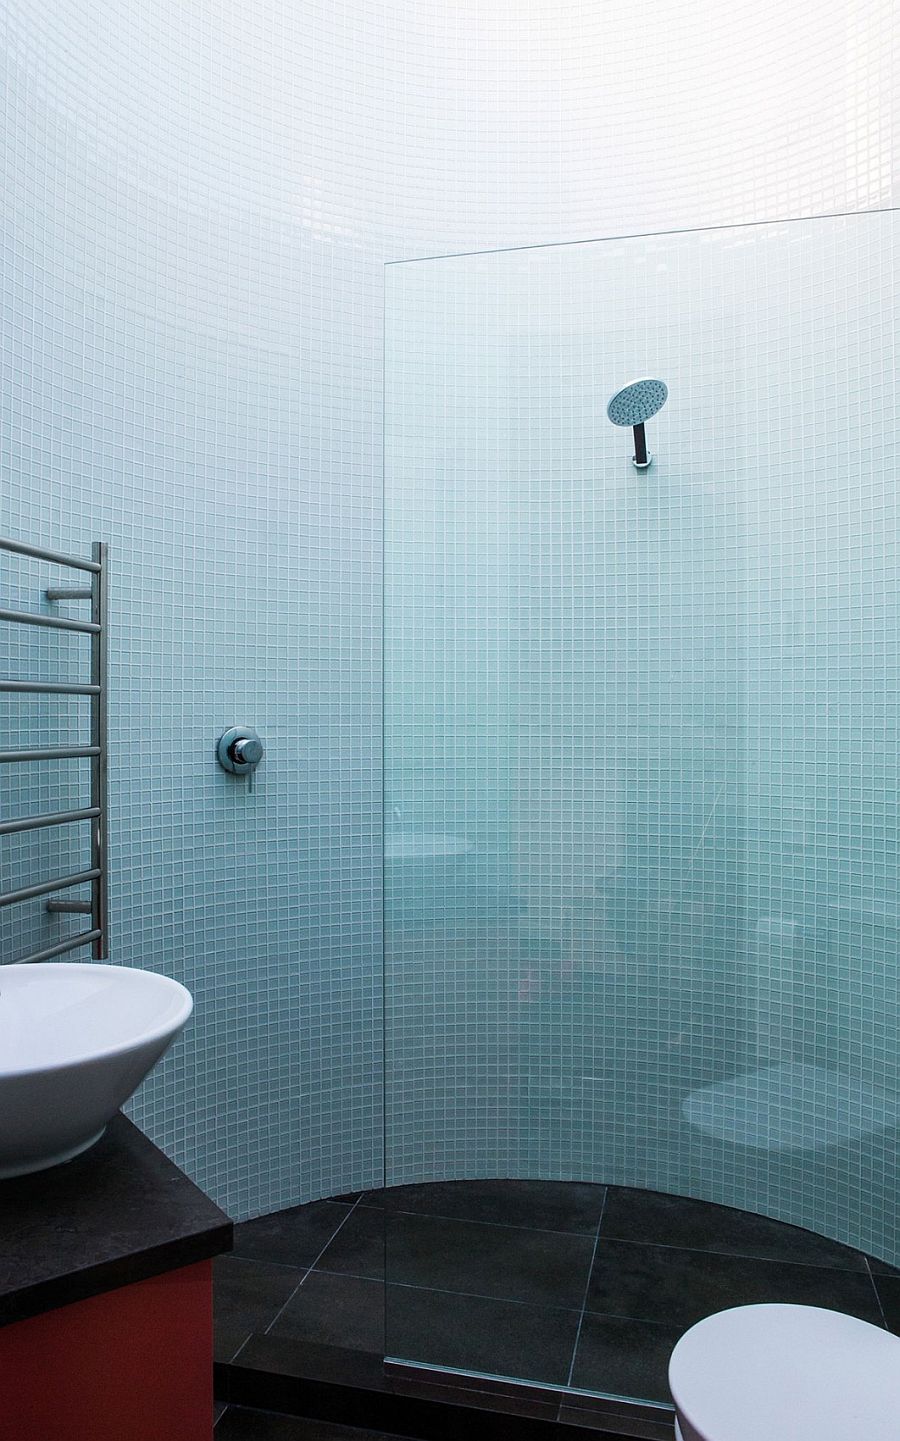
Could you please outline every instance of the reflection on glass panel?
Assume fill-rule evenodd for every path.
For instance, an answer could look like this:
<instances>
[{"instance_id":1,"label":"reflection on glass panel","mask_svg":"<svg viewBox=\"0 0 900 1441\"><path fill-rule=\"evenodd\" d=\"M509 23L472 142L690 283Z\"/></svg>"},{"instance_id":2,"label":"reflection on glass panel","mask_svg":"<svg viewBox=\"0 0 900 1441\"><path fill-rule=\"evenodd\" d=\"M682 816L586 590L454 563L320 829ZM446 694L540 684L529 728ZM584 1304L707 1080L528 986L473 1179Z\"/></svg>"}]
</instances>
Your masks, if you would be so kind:
<instances>
[{"instance_id":1,"label":"reflection on glass panel","mask_svg":"<svg viewBox=\"0 0 900 1441\"><path fill-rule=\"evenodd\" d=\"M540 1178L650 1188L762 1212L899 1262L897 1137L900 1114L897 628L897 221L887 213L491 254L388 266L386 465L386 940L388 1184L473 1177ZM645 428L653 464L635 470L632 431L608 421L608 398L635 377L660 377L670 395ZM506 1375L516 1367L426 1354L388 1292L398 1356Z\"/></svg>"}]
</instances>

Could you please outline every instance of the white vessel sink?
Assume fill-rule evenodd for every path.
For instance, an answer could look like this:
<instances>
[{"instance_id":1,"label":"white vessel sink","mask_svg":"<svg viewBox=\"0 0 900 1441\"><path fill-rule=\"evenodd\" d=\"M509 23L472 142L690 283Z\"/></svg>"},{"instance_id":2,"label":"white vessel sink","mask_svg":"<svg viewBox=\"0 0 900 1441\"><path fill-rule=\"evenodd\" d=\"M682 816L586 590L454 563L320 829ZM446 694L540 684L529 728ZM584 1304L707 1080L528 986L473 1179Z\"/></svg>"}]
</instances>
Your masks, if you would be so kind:
<instances>
[{"instance_id":1,"label":"white vessel sink","mask_svg":"<svg viewBox=\"0 0 900 1441\"><path fill-rule=\"evenodd\" d=\"M189 992L176 981L152 972L102 964L51 963L0 967L0 1179L36 1172L73 1158L99 1140L107 1124L184 1027L194 1006Z\"/></svg>"}]
</instances>

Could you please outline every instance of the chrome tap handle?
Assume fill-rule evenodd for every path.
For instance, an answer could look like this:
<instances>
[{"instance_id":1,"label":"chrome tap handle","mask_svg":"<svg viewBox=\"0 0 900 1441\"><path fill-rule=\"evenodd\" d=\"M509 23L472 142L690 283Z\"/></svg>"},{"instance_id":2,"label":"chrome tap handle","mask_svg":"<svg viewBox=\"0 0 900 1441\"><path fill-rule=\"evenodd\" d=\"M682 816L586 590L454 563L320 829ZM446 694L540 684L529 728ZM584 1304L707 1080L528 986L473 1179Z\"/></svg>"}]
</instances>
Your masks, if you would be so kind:
<instances>
[{"instance_id":1,"label":"chrome tap handle","mask_svg":"<svg viewBox=\"0 0 900 1441\"><path fill-rule=\"evenodd\" d=\"M242 738L238 738L233 741L229 749L232 760L237 764L254 767L260 763L264 753L264 748L258 736L247 736Z\"/></svg>"},{"instance_id":2,"label":"chrome tap handle","mask_svg":"<svg viewBox=\"0 0 900 1441\"><path fill-rule=\"evenodd\" d=\"M234 726L227 730L218 740L216 750L216 758L224 770L237 775L251 775L263 758L264 748L261 739L253 728L246 726Z\"/></svg>"}]
</instances>

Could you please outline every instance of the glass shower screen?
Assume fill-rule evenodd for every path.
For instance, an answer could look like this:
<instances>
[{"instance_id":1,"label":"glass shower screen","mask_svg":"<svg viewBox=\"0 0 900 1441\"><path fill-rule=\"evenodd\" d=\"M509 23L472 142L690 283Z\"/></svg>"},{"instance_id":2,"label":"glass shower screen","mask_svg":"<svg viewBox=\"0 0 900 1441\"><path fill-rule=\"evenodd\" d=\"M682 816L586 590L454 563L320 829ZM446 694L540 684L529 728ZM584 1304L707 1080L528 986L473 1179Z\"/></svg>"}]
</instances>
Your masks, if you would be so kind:
<instances>
[{"instance_id":1,"label":"glass shower screen","mask_svg":"<svg viewBox=\"0 0 900 1441\"><path fill-rule=\"evenodd\" d=\"M388 1187L414 1188L386 1195L386 1353L401 1363L613 1394L629 1393L620 1369L580 1376L571 1341L585 1324L588 1273L600 1254L589 1188L608 1184L672 1192L764 1213L900 1261L897 1213L900 1032L898 1028L897 397L896 216L873 214L399 263L387 267L385 806L386 1126ZM420 1188L467 1177L583 1182L584 1226L504 1210L503 1188L463 1215L450 1188ZM608 398L637 377L660 377L669 401L646 425L652 466L634 469L632 434L607 419ZM627 1345L618 1316L595 1321L612 1354Z\"/></svg>"}]
</instances>

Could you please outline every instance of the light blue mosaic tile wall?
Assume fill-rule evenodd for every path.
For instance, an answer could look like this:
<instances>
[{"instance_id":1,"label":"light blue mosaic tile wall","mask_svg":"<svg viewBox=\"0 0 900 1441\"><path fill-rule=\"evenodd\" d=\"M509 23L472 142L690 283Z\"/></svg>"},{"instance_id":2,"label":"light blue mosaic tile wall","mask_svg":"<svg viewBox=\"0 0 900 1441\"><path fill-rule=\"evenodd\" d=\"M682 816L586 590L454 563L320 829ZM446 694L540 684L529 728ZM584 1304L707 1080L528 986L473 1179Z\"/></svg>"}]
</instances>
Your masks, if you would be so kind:
<instances>
[{"instance_id":1,"label":"light blue mosaic tile wall","mask_svg":"<svg viewBox=\"0 0 900 1441\"><path fill-rule=\"evenodd\" d=\"M897 396L899 217L890 213L392 265L388 270L386 677L388 1178L481 1174L583 1178L671 1190L766 1212L899 1260L900 898L898 891L898 401ZM631 468L631 434L606 421L607 396L641 373L666 378L671 399L648 429L656 461L645 476Z\"/></svg>"},{"instance_id":2,"label":"light blue mosaic tile wall","mask_svg":"<svg viewBox=\"0 0 900 1441\"><path fill-rule=\"evenodd\" d=\"M548 0L0 0L0 166L3 295L0 528L67 548L109 539L113 555L113 938L116 958L171 969L196 990L197 1019L166 1067L149 1081L135 1115L237 1216L368 1183L381 1168L379 591L382 258L889 204L896 156L894 8L889 0L699 1L685 26L682 0L635 0L627 9L549 4ZM209 748L218 728L238 717L257 722L270 750L253 799L215 773ZM72 798L84 782L65 766L5 777L1 810L16 812ZM1 711L4 733L62 738L81 728L77 713L38 703ZM5 637L15 674L76 665L74 643L27 635ZM0 847L0 885L66 860L68 838ZM38 905L0 916L0 953L6 960L54 934ZM487 797L504 798L499 778L487 775L484 825L498 834L497 862L481 879L481 909L510 886L498 844L502 822L491 819ZM47 576L34 567L3 562L0 587L24 604L37 603ZM642 35L640 124L635 123L634 75L618 58Z\"/></svg>"},{"instance_id":3,"label":"light blue mosaic tile wall","mask_svg":"<svg viewBox=\"0 0 900 1441\"><path fill-rule=\"evenodd\" d=\"M380 263L363 231L369 171L328 180L331 165L379 106L362 68L340 70L344 27L329 6L260 14L240 5L0 3L2 73L2 479L0 529L13 537L80 553L97 537L111 543L110 725L111 959L170 972L190 986L197 1006L186 1037L140 1091L133 1116L235 1216L380 1179L380 720L376 495L380 493ZM3 775L2 813L54 808L87 785L72 764ZM85 840L59 834L2 846L0 888L64 871ZM4 700L3 733L17 739L85 734L79 703ZM12 675L77 672L82 642L16 631L5 636ZM252 794L213 764L215 737L236 720L256 724L268 750ZM1 912L0 957L10 961L73 927L34 904ZM297 116L285 100L301 84L308 113L328 113L336 73L353 91L337 128L299 141ZM49 568L3 559L0 579L15 603L41 610ZM313 23L319 48L297 75Z\"/></svg>"}]
</instances>

